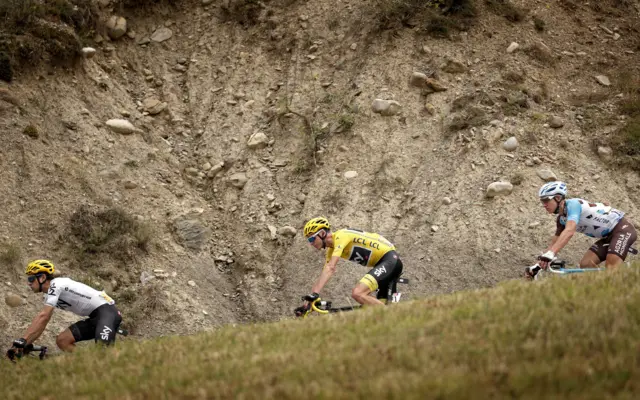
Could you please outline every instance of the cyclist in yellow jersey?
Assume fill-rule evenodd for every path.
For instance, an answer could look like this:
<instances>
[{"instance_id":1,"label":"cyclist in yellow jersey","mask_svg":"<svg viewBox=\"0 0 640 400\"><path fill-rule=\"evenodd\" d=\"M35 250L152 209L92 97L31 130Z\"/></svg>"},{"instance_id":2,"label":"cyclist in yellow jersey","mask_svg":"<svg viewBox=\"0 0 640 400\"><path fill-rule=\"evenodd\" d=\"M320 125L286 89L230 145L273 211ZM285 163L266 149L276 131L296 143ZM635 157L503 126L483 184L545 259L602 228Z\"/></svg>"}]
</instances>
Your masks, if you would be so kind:
<instances>
[{"instance_id":1,"label":"cyclist in yellow jersey","mask_svg":"<svg viewBox=\"0 0 640 400\"><path fill-rule=\"evenodd\" d=\"M359 303L363 305L381 305L385 304L379 299L388 299L390 294L396 291L396 283L402 272L403 265L396 251L395 246L381 235L353 229L342 229L331 233L329 221L324 217L317 217L308 221L304 228L304 234L311 246L319 250L326 249L326 260L322 273L313 286L311 295L306 298L318 298L321 290L336 271L337 264L340 258L372 268L359 282L352 291L352 297ZM307 309L309 303L305 302L303 306L296 309L296 313L302 312ZM369 295L378 289L378 293L375 298Z\"/></svg>"}]
</instances>

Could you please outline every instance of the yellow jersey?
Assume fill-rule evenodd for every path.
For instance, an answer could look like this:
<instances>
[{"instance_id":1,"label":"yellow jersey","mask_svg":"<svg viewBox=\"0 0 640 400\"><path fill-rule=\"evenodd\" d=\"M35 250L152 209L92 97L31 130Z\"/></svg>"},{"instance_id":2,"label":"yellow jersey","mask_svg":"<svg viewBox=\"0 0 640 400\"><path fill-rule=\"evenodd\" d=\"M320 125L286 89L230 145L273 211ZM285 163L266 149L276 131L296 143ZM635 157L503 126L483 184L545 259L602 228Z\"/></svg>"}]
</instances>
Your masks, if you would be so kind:
<instances>
[{"instance_id":1,"label":"yellow jersey","mask_svg":"<svg viewBox=\"0 0 640 400\"><path fill-rule=\"evenodd\" d=\"M355 262L364 266L374 267L382 257L387 253L395 250L395 246L381 235L374 233L370 233L354 229L342 229L332 233L333 241L333 247L327 247L326 262L328 262L332 257L337 256L347 260Z\"/></svg>"}]
</instances>

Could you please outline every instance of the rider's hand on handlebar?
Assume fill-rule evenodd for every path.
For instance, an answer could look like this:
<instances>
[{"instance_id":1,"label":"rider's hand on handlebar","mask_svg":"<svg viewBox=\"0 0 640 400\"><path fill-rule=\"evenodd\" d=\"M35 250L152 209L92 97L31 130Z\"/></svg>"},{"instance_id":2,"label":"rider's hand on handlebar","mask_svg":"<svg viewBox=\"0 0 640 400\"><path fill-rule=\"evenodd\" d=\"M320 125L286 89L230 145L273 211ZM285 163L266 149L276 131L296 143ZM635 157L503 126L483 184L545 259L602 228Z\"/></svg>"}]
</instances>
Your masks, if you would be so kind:
<instances>
[{"instance_id":1,"label":"rider's hand on handlebar","mask_svg":"<svg viewBox=\"0 0 640 400\"><path fill-rule=\"evenodd\" d=\"M538 257L540 267L546 270L551 262L555 259L555 254L553 251L549 250L548 251Z\"/></svg>"},{"instance_id":2,"label":"rider's hand on handlebar","mask_svg":"<svg viewBox=\"0 0 640 400\"><path fill-rule=\"evenodd\" d=\"M309 309L309 305L307 304L304 305L299 307L294 310L295 315L296 317L300 317L304 315L308 310Z\"/></svg>"},{"instance_id":3,"label":"rider's hand on handlebar","mask_svg":"<svg viewBox=\"0 0 640 400\"><path fill-rule=\"evenodd\" d=\"M302 299L306 301L307 302L312 303L320 297L318 293L314 292L313 293L305 296Z\"/></svg>"}]
</instances>

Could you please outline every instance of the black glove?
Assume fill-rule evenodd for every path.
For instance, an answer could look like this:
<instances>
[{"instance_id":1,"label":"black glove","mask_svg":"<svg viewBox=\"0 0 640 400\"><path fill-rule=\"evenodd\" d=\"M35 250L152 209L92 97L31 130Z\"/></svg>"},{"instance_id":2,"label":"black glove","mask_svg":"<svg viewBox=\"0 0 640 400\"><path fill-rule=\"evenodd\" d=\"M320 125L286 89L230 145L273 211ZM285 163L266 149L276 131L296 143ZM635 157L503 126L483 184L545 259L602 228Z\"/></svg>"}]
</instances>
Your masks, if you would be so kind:
<instances>
[{"instance_id":1,"label":"black glove","mask_svg":"<svg viewBox=\"0 0 640 400\"><path fill-rule=\"evenodd\" d=\"M311 303L318 299L320 297L318 293L314 292L312 294L304 296L302 299Z\"/></svg>"},{"instance_id":2,"label":"black glove","mask_svg":"<svg viewBox=\"0 0 640 400\"><path fill-rule=\"evenodd\" d=\"M13 346L14 348L23 349L27 346L27 340L23 338L21 338L13 341Z\"/></svg>"},{"instance_id":3,"label":"black glove","mask_svg":"<svg viewBox=\"0 0 640 400\"><path fill-rule=\"evenodd\" d=\"M304 305L295 309L294 312L297 318L298 317L302 317L308 311L309 307Z\"/></svg>"}]
</instances>

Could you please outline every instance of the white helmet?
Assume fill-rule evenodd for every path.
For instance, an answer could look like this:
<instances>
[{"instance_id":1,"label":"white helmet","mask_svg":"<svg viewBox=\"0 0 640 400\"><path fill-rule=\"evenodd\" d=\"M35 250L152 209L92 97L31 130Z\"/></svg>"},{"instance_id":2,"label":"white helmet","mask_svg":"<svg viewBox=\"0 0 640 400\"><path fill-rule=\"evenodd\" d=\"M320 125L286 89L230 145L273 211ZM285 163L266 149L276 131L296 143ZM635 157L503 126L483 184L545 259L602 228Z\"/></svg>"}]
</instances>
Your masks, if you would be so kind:
<instances>
[{"instance_id":1,"label":"white helmet","mask_svg":"<svg viewBox=\"0 0 640 400\"><path fill-rule=\"evenodd\" d=\"M544 198L548 198L552 197L556 195L561 195L565 197L567 193L567 186L564 182L558 181L552 181L554 182L549 182L543 185L540 189L538 194L540 199Z\"/></svg>"}]
</instances>

